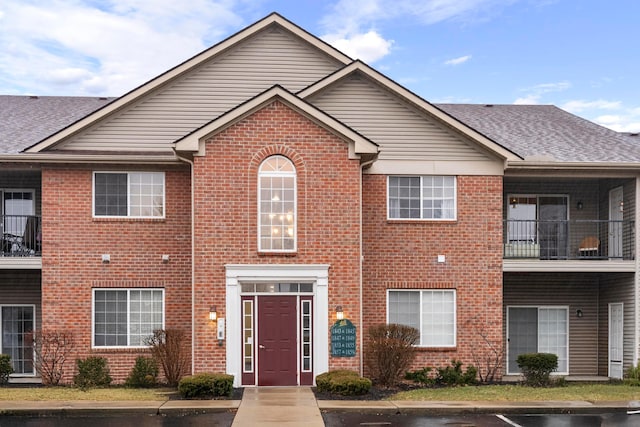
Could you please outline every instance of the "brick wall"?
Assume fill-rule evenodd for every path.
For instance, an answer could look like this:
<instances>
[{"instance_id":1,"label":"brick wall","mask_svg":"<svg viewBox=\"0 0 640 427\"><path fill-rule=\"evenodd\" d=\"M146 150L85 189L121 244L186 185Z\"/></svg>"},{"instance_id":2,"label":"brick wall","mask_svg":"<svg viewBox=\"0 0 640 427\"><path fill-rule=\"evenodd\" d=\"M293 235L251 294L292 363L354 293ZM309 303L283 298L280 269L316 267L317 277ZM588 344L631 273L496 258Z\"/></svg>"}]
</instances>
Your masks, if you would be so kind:
<instances>
[{"instance_id":1,"label":"brick wall","mask_svg":"<svg viewBox=\"0 0 640 427\"><path fill-rule=\"evenodd\" d=\"M145 354L138 349L91 349L92 313L92 288L133 288L156 287L165 289L165 327L184 329L188 340L185 346L190 348L191 312L191 228L190 173L186 170L166 170L166 219L92 219L92 169L66 169L60 168L43 168L42 175L42 328L74 332L76 350L68 363L64 381L70 381L73 374L75 358L95 355L107 357L113 379L118 383L127 376L133 366L136 355ZM101 262L101 254L110 254L111 261L108 265ZM161 258L164 253L170 255L170 262L163 264ZM115 170L140 170L133 167L116 167Z\"/></svg>"},{"instance_id":2,"label":"brick wall","mask_svg":"<svg viewBox=\"0 0 640 427\"><path fill-rule=\"evenodd\" d=\"M365 175L363 188L364 292L363 316L365 320L364 328L377 323L385 323L387 314L386 299L387 289L455 289L457 300L457 344L455 348L420 349L415 364L416 368L428 366L445 366L454 358L461 360L466 364L473 363L472 351L486 350L486 344L479 336L479 329L486 328L489 338L502 347L502 198L502 178L498 176L459 176L457 180L457 221L415 221L387 220L387 177L380 175ZM437 255L445 255L446 263L437 263Z\"/></svg>"},{"instance_id":3,"label":"brick wall","mask_svg":"<svg viewBox=\"0 0 640 427\"><path fill-rule=\"evenodd\" d=\"M359 322L358 292L359 284L359 161L348 159L347 143L279 102L274 102L211 138L206 144L206 157L196 157L194 170L195 180L195 334L196 338L195 371L225 371L225 346L218 346L212 325L207 319L210 306L216 305L219 317L225 317L225 264L329 264L329 308L341 304L349 318L355 323ZM298 248L296 254L258 254L257 229L257 175L259 166L264 159L275 154L284 155L294 163L297 173L297 230ZM347 367L357 369L357 358L337 358L330 360L330 368Z\"/></svg>"}]
</instances>

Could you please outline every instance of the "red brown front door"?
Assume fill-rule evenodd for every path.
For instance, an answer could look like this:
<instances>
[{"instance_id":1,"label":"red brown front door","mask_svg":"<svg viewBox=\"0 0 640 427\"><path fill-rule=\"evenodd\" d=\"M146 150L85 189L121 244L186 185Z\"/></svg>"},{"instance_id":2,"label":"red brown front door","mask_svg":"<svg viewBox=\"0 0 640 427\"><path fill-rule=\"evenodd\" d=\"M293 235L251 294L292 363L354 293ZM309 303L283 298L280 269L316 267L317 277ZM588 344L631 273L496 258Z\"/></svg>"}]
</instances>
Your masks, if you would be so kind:
<instances>
[{"instance_id":1,"label":"red brown front door","mask_svg":"<svg viewBox=\"0 0 640 427\"><path fill-rule=\"evenodd\" d=\"M258 386L297 386L297 300L297 296L258 296L258 317L257 321L258 331Z\"/></svg>"}]
</instances>

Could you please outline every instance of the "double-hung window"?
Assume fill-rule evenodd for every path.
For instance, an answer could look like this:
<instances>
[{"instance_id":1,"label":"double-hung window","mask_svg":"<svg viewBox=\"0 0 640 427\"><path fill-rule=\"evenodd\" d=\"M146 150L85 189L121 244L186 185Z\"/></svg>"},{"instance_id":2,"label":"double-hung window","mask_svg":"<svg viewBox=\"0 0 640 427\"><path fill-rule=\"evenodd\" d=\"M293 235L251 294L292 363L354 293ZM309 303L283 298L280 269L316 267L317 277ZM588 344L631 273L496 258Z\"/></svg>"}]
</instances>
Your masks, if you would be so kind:
<instances>
[{"instance_id":1,"label":"double-hung window","mask_svg":"<svg viewBox=\"0 0 640 427\"><path fill-rule=\"evenodd\" d=\"M456 295L454 290L389 290L388 295L388 323L395 323L414 327L420 331L420 339L419 346L430 347L454 347L456 343Z\"/></svg>"},{"instance_id":2,"label":"double-hung window","mask_svg":"<svg viewBox=\"0 0 640 427\"><path fill-rule=\"evenodd\" d=\"M296 251L296 171L292 162L284 156L276 155L268 158L260 165L258 186L259 196L259 221L259 251L289 252Z\"/></svg>"},{"instance_id":3,"label":"double-hung window","mask_svg":"<svg viewBox=\"0 0 640 427\"><path fill-rule=\"evenodd\" d=\"M456 176L388 176L388 219L395 219L456 220Z\"/></svg>"},{"instance_id":4,"label":"double-hung window","mask_svg":"<svg viewBox=\"0 0 640 427\"><path fill-rule=\"evenodd\" d=\"M164 293L162 289L95 289L93 297L93 347L139 347L146 346L146 340L153 335L153 330L164 329Z\"/></svg>"},{"instance_id":5,"label":"double-hung window","mask_svg":"<svg viewBox=\"0 0 640 427\"><path fill-rule=\"evenodd\" d=\"M126 217L149 218L163 218L165 214L165 176L163 172L94 172L94 217Z\"/></svg>"}]
</instances>

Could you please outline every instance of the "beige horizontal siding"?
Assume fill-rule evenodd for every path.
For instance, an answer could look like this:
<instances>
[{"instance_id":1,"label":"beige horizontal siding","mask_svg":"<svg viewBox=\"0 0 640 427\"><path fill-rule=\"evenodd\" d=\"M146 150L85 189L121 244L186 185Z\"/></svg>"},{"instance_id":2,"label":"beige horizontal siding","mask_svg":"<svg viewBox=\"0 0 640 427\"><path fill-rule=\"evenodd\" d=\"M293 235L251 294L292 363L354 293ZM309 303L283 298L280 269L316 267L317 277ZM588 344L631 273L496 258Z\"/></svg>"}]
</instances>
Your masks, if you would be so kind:
<instances>
[{"instance_id":1,"label":"beige horizontal siding","mask_svg":"<svg viewBox=\"0 0 640 427\"><path fill-rule=\"evenodd\" d=\"M91 129L67 142L57 149L75 150L156 151L170 150L169 144L254 96L274 85L279 84L291 91L296 92L338 69L339 63L302 40L283 30L271 26L187 73L174 82L157 90L135 104L98 124Z\"/></svg>"},{"instance_id":2,"label":"beige horizontal siding","mask_svg":"<svg viewBox=\"0 0 640 427\"><path fill-rule=\"evenodd\" d=\"M617 275L603 275L600 285L600 305L599 309L601 314L598 332L600 342L599 353L599 375L608 376L608 303L623 303L623 319L624 323L623 334L623 366L625 370L633 363L635 340L634 323L635 325L634 280L633 274L621 274Z\"/></svg>"},{"instance_id":3,"label":"beige horizontal siding","mask_svg":"<svg viewBox=\"0 0 640 427\"><path fill-rule=\"evenodd\" d=\"M504 333L506 334L507 315L506 306L569 306L569 375L598 375L598 369L598 292L599 274L547 274L525 273L505 273L503 297L504 309ZM579 308L585 315L581 318L576 317L576 312Z\"/></svg>"},{"instance_id":4,"label":"beige horizontal siding","mask_svg":"<svg viewBox=\"0 0 640 427\"><path fill-rule=\"evenodd\" d=\"M489 157L461 137L392 94L367 78L357 75L353 75L309 99L311 103L358 131L380 145L379 160L447 160L462 161L477 160L486 161Z\"/></svg>"},{"instance_id":5,"label":"beige horizontal siding","mask_svg":"<svg viewBox=\"0 0 640 427\"><path fill-rule=\"evenodd\" d=\"M0 305L35 305L36 311L36 328L41 327L41 271L0 270Z\"/></svg>"}]
</instances>

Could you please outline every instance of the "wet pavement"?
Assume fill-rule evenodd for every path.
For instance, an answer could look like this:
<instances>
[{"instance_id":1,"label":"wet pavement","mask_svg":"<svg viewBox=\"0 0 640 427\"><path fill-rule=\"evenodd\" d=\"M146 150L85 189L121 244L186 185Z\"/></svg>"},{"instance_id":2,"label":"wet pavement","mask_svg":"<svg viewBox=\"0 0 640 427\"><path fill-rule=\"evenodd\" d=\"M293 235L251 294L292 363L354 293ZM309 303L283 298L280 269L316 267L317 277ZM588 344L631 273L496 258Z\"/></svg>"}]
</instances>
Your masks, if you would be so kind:
<instances>
[{"instance_id":1,"label":"wet pavement","mask_svg":"<svg viewBox=\"0 0 640 427\"><path fill-rule=\"evenodd\" d=\"M197 426L218 427L231 427L235 413L231 412L217 412L219 413L198 414L166 415L101 414L96 416L84 415L64 415L44 416L0 415L0 427L102 427L193 427Z\"/></svg>"}]
</instances>

